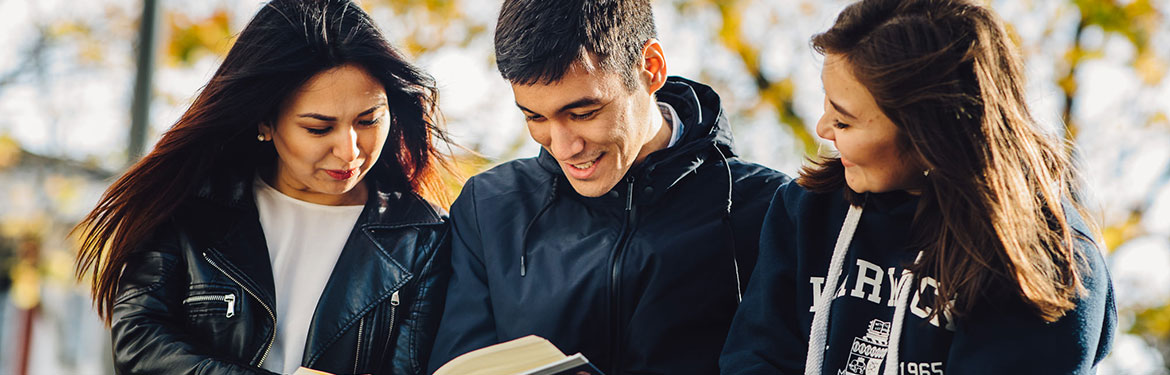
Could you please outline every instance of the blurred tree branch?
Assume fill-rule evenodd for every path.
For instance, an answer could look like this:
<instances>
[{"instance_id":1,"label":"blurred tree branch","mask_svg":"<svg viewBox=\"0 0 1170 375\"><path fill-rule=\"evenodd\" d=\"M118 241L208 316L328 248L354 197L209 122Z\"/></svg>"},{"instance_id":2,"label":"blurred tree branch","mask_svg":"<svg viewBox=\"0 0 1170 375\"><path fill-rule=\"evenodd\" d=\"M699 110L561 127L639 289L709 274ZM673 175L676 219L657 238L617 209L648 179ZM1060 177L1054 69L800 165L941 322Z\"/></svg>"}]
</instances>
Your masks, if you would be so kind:
<instances>
[{"instance_id":1,"label":"blurred tree branch","mask_svg":"<svg viewBox=\"0 0 1170 375\"><path fill-rule=\"evenodd\" d=\"M815 139L806 126L803 118L795 112L795 85L790 76L778 79L769 78L763 71L760 51L761 47L751 44L742 27L742 15L750 10L745 7L743 0L718 0L710 2L718 11L723 21L717 33L720 42L737 55L742 62L747 73L751 77L760 96L761 104L772 106L776 111L782 125L789 130L806 157L816 157L818 147Z\"/></svg>"},{"instance_id":2,"label":"blurred tree branch","mask_svg":"<svg viewBox=\"0 0 1170 375\"><path fill-rule=\"evenodd\" d=\"M0 75L0 94L2 94L4 89L11 84L15 83L25 74L39 66L43 65L44 56L49 46L49 39L48 32L43 29L39 29L36 38L28 49L24 53L20 54L23 58L17 65L10 70Z\"/></svg>"},{"instance_id":3,"label":"blurred tree branch","mask_svg":"<svg viewBox=\"0 0 1170 375\"><path fill-rule=\"evenodd\" d=\"M1077 104L1078 83L1077 72L1083 63L1092 59L1105 57L1102 48L1088 50L1084 44L1084 32L1090 26L1098 27L1107 34L1119 35L1127 39L1137 51L1131 65L1147 85L1157 85L1166 74L1166 62L1161 60L1154 52L1151 35L1156 32L1162 21L1162 10L1158 9L1150 0L1135 0L1124 5L1116 0L1069 0L1079 13L1072 43L1068 48L1061 63L1065 65L1063 69L1064 73L1056 82L1063 92L1064 105L1062 117L1065 128L1065 138L1070 141L1075 141L1078 134L1078 124L1073 114Z\"/></svg>"}]
</instances>

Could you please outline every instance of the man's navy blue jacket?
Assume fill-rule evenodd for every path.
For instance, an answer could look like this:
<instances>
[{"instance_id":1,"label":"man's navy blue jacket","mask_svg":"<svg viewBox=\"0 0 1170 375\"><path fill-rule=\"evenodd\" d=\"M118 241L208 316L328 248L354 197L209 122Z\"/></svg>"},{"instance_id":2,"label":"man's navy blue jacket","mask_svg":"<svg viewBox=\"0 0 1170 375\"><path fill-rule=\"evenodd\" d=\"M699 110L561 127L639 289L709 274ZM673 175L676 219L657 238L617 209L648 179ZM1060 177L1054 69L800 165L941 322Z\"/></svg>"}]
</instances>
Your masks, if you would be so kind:
<instances>
[{"instance_id":1,"label":"man's navy blue jacket","mask_svg":"<svg viewBox=\"0 0 1170 375\"><path fill-rule=\"evenodd\" d=\"M532 334L546 338L567 354L581 353L608 374L717 374L717 360L742 290L755 263L761 222L772 193L789 178L778 171L737 159L718 95L708 86L671 76L656 98L674 107L684 125L682 138L673 146L650 154L607 194L592 199L575 193L552 156L543 150L538 157L508 162L470 179L452 207L452 276L446 306L429 366L432 371L455 356L489 345Z\"/></svg>"},{"instance_id":2,"label":"man's navy blue jacket","mask_svg":"<svg viewBox=\"0 0 1170 375\"><path fill-rule=\"evenodd\" d=\"M1085 223L1076 210L1065 209L1070 226L1080 234L1075 246L1081 259L1082 281L1087 293L1077 299L1075 307L1054 323L1043 322L1008 286L987 292L981 304L960 319L949 312L932 315L931 307L939 286L929 274L907 280L901 271L915 259L919 249L910 246L918 198L902 191L867 195L862 216L844 260L839 285L831 303L821 375L881 374L887 366L897 366L896 373L905 375L1008 374L1094 374L1096 366L1109 352L1117 320L1111 283L1105 262ZM822 291L833 249L848 209L842 190L816 194L793 182L780 188L764 223L759 261L734 322L721 360L722 374L804 374L813 314L814 297ZM909 282L905 320L894 321L897 298L894 287ZM891 350L898 350L897 363L887 361ZM892 339L894 331L901 332L896 348Z\"/></svg>"}]
</instances>

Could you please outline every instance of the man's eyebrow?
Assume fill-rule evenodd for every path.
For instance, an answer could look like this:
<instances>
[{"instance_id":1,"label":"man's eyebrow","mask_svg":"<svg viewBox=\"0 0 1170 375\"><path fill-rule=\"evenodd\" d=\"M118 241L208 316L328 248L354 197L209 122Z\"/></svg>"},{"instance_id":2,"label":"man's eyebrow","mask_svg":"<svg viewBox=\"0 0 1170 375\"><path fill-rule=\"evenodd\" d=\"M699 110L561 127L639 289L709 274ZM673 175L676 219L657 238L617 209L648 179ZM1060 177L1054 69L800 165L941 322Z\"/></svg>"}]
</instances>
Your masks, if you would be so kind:
<instances>
[{"instance_id":1,"label":"man's eyebrow","mask_svg":"<svg viewBox=\"0 0 1170 375\"><path fill-rule=\"evenodd\" d=\"M564 112L572 109L597 105L602 104L600 99L593 97L585 97L562 106L557 112L558 113ZM539 113L523 106L518 103L515 103L517 107L523 111L536 115L540 115Z\"/></svg>"},{"instance_id":2,"label":"man's eyebrow","mask_svg":"<svg viewBox=\"0 0 1170 375\"><path fill-rule=\"evenodd\" d=\"M601 104L601 100L595 97L585 97L572 102L565 105L560 108L557 112L562 112L576 108L592 106Z\"/></svg>"},{"instance_id":3,"label":"man's eyebrow","mask_svg":"<svg viewBox=\"0 0 1170 375\"><path fill-rule=\"evenodd\" d=\"M538 114L536 112L529 109L521 105L517 102L514 102L517 107L523 111L526 112L534 114Z\"/></svg>"},{"instance_id":4,"label":"man's eyebrow","mask_svg":"<svg viewBox=\"0 0 1170 375\"><path fill-rule=\"evenodd\" d=\"M857 117L846 110L841 106L831 100L829 100L830 104L832 105L835 110L845 115L850 118L857 119Z\"/></svg>"}]
</instances>

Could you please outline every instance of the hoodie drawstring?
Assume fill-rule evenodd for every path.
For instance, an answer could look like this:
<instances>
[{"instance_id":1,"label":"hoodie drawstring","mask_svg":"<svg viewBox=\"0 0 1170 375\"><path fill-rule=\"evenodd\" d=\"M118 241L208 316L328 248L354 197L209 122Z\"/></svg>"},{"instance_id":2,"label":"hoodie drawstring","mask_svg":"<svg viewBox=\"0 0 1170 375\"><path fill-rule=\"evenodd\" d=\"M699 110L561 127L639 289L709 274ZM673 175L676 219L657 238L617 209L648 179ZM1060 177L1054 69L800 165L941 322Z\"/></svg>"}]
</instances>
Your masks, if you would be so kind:
<instances>
[{"instance_id":1,"label":"hoodie drawstring","mask_svg":"<svg viewBox=\"0 0 1170 375\"><path fill-rule=\"evenodd\" d=\"M822 371L824 354L826 347L830 308L837 289L837 285L842 271L844 260L863 211L863 207L851 205L841 229L831 259L829 271L824 282L824 286L819 296L817 297L806 360L805 375L820 375ZM883 375L898 375L899 347L903 325L914 279L912 272L908 267L903 269L901 277L893 288L897 289L894 314L891 326L884 366ZM920 251L913 264L918 263L924 253Z\"/></svg>"},{"instance_id":2,"label":"hoodie drawstring","mask_svg":"<svg viewBox=\"0 0 1170 375\"><path fill-rule=\"evenodd\" d=\"M736 287L736 292L737 302L742 302L742 298L743 290L738 262L737 245L736 247L734 228L731 221L733 182L733 177L728 160L726 156L719 147L719 143L711 143L716 151L721 157L727 172L727 194L725 211L723 219L724 224L727 228L728 234L728 240L732 250L732 257Z\"/></svg>"},{"instance_id":3,"label":"hoodie drawstring","mask_svg":"<svg viewBox=\"0 0 1170 375\"><path fill-rule=\"evenodd\" d=\"M829 272L825 279L821 293L816 298L810 337L806 359L805 370L805 375L820 375L822 370L824 353L826 349L827 333L829 313L833 298L836 293L837 285L842 271L844 259L857 227L864 207L850 205L849 209L836 242L830 263Z\"/></svg>"},{"instance_id":4,"label":"hoodie drawstring","mask_svg":"<svg viewBox=\"0 0 1170 375\"><path fill-rule=\"evenodd\" d=\"M911 292L911 288L914 283L913 275L908 267L902 271L902 275L899 282L894 315L890 335L888 342L886 359L885 364L884 375L898 375L899 347L903 323ZM921 258L923 253L920 250L913 264L917 264Z\"/></svg>"},{"instance_id":5,"label":"hoodie drawstring","mask_svg":"<svg viewBox=\"0 0 1170 375\"><path fill-rule=\"evenodd\" d=\"M527 259L528 249L527 245L528 239L528 232L535 223L552 204L556 197L556 192L559 179L555 177L552 180L551 188L550 192L541 208L533 218L529 222L525 228L522 238L522 251L520 259L520 276L525 278L526 274Z\"/></svg>"}]
</instances>

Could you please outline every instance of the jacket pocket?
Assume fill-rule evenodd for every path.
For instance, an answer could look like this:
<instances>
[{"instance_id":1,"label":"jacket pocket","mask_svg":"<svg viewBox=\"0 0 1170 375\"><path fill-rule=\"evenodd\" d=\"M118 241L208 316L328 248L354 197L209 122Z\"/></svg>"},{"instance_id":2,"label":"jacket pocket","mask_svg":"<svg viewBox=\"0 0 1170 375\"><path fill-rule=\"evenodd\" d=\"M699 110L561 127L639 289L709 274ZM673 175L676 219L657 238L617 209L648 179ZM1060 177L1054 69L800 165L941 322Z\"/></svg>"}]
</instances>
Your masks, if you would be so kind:
<instances>
[{"instance_id":1,"label":"jacket pocket","mask_svg":"<svg viewBox=\"0 0 1170 375\"><path fill-rule=\"evenodd\" d=\"M186 296L181 303L189 319L194 320L219 318L226 319L233 319L240 311L241 295L236 287L214 284L197 284L190 287Z\"/></svg>"}]
</instances>

